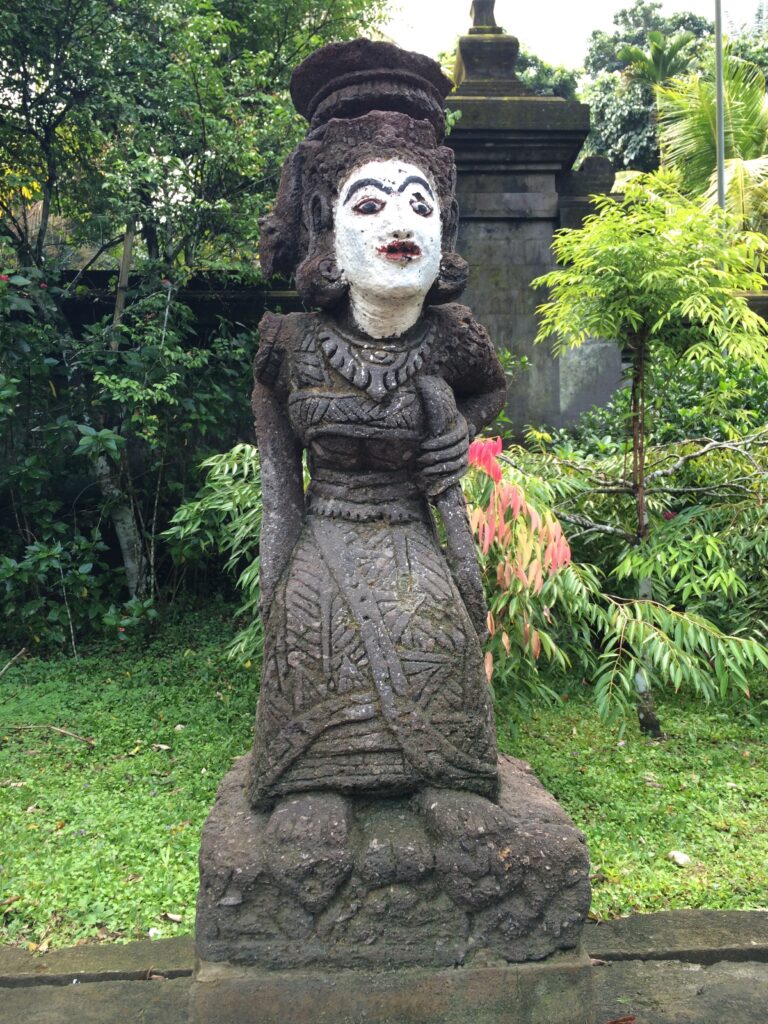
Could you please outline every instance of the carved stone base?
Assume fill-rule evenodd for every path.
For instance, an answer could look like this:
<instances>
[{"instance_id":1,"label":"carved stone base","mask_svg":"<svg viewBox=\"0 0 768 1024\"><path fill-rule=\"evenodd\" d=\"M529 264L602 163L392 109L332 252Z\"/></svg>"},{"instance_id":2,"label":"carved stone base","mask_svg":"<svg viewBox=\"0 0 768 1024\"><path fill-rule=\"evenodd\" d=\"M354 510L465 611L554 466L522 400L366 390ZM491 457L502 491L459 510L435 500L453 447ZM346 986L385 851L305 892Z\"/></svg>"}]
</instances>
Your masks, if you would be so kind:
<instances>
[{"instance_id":1,"label":"carved stone base","mask_svg":"<svg viewBox=\"0 0 768 1024\"><path fill-rule=\"evenodd\" d=\"M254 813L246 798L248 758L241 759L223 781L203 833L196 938L198 954L203 961L258 966L262 969L436 967L491 962L541 960L555 951L575 948L590 903L589 866L584 838L524 762L500 758L501 789L498 804L471 792L429 788L409 798L372 801L317 791L284 799L272 812Z\"/></svg>"},{"instance_id":2,"label":"carved stone base","mask_svg":"<svg viewBox=\"0 0 768 1024\"><path fill-rule=\"evenodd\" d=\"M317 970L268 971L253 967L199 963L190 991L189 1024L470 1024L595 1024L615 1015L600 1012L593 990L599 981L588 957L564 952L542 962L514 965L400 969L392 971L372 970L342 970L330 972Z\"/></svg>"}]
</instances>

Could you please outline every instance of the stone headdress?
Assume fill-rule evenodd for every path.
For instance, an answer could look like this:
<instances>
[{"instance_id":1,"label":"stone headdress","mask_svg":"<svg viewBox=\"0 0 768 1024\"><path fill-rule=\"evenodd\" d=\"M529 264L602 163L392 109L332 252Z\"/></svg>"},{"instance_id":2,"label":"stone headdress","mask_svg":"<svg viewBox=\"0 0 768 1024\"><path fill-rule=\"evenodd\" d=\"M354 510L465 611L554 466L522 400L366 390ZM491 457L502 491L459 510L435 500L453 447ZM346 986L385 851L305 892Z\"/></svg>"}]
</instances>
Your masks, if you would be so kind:
<instances>
[{"instance_id":1,"label":"stone headdress","mask_svg":"<svg viewBox=\"0 0 768 1024\"><path fill-rule=\"evenodd\" d=\"M441 144L445 133L444 100L452 85L435 61L387 43L362 40L329 45L315 52L296 69L291 80L291 94L295 107L311 123L308 135L284 164L275 210L262 222L261 261L264 275L294 276L300 296L309 306L332 307L343 299L347 290L336 266L333 217L340 184L355 168L367 162L401 157L425 170L435 186L441 212L443 253L439 277L426 301L433 303L449 301L462 292L467 276L467 265L454 251L458 222L458 208L454 194L456 176L453 151Z\"/></svg>"}]
</instances>

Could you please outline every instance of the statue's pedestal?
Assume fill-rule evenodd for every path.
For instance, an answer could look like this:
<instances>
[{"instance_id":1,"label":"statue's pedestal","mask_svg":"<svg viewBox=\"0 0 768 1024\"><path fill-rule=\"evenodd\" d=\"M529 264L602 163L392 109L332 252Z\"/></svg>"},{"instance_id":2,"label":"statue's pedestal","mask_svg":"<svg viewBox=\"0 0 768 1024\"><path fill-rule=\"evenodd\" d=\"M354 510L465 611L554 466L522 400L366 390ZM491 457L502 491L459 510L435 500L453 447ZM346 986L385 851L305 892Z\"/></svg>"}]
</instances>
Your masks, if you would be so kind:
<instances>
[{"instance_id":1,"label":"statue's pedestal","mask_svg":"<svg viewBox=\"0 0 768 1024\"><path fill-rule=\"evenodd\" d=\"M542 963L433 969L417 968L382 971L305 971L280 972L215 964L199 964L191 990L190 1024L471 1024L596 1024L594 1009L594 970L588 958L572 954L559 954Z\"/></svg>"},{"instance_id":2,"label":"statue's pedestal","mask_svg":"<svg viewBox=\"0 0 768 1024\"><path fill-rule=\"evenodd\" d=\"M337 971L350 968L366 972L416 967L443 968L533 961L576 947L590 900L588 855L581 834L524 763L503 756L500 761L501 789L497 803L468 792L431 788L401 799L362 800L317 791L283 800L272 813L255 813L246 802L247 757L240 760L225 779L204 831L200 858L201 878L196 935L200 984L223 977L240 992L254 970L262 980L273 972Z\"/></svg>"}]
</instances>

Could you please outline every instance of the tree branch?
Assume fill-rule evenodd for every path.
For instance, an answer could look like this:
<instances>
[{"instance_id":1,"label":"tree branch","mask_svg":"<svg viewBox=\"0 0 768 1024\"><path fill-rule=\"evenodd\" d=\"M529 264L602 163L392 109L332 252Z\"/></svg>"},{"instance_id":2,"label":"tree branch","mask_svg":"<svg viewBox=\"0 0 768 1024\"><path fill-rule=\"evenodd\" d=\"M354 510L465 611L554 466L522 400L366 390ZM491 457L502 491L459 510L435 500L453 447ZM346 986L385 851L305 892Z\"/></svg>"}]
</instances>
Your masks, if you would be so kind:
<instances>
[{"instance_id":1,"label":"tree branch","mask_svg":"<svg viewBox=\"0 0 768 1024\"><path fill-rule=\"evenodd\" d=\"M743 449L752 444L760 443L761 438L763 444L768 444L768 431L763 431L737 441L730 441L724 442L712 441L696 451L682 455L670 466L665 469L658 469L648 474L646 480L672 476L688 462L700 458L713 451L720 450L730 450L743 454Z\"/></svg>"},{"instance_id":2,"label":"tree branch","mask_svg":"<svg viewBox=\"0 0 768 1024\"><path fill-rule=\"evenodd\" d=\"M83 743L92 748L96 746L95 740L91 738L83 737L68 730L51 724L41 724L39 725L20 725L10 726L11 731L49 730L75 739Z\"/></svg>"},{"instance_id":3,"label":"tree branch","mask_svg":"<svg viewBox=\"0 0 768 1024\"><path fill-rule=\"evenodd\" d=\"M65 295L71 289L75 287L83 275L98 259L102 254L110 249L124 240L125 236L124 233L104 243L103 243L97 251L79 271L75 277L63 290Z\"/></svg>"},{"instance_id":4,"label":"tree branch","mask_svg":"<svg viewBox=\"0 0 768 1024\"><path fill-rule=\"evenodd\" d=\"M13 664L17 661L27 653L27 648L23 647L17 654L12 657L0 671L0 678L13 666Z\"/></svg>"},{"instance_id":5,"label":"tree branch","mask_svg":"<svg viewBox=\"0 0 768 1024\"><path fill-rule=\"evenodd\" d=\"M625 540L630 541L634 540L634 534L621 528L595 522L583 516L564 513L557 511L558 518L564 522L580 527L584 533L597 532L620 537Z\"/></svg>"}]
</instances>

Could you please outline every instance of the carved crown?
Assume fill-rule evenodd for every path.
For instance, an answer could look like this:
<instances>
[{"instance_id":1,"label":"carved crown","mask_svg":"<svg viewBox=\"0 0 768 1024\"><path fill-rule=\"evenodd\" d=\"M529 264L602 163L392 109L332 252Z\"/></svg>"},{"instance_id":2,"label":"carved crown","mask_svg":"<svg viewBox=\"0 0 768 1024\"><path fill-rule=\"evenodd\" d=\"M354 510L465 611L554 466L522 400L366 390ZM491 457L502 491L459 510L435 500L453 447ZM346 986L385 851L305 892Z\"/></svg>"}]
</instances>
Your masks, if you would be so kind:
<instances>
[{"instance_id":1,"label":"carved crown","mask_svg":"<svg viewBox=\"0 0 768 1024\"><path fill-rule=\"evenodd\" d=\"M390 43L359 39L348 42L327 45L308 57L293 73L290 88L295 107L309 122L313 130L334 118L353 119L375 110L401 112L417 120L427 120L433 125L438 141L442 141L445 132L444 101L453 86L435 61L423 55L406 51Z\"/></svg>"}]
</instances>

